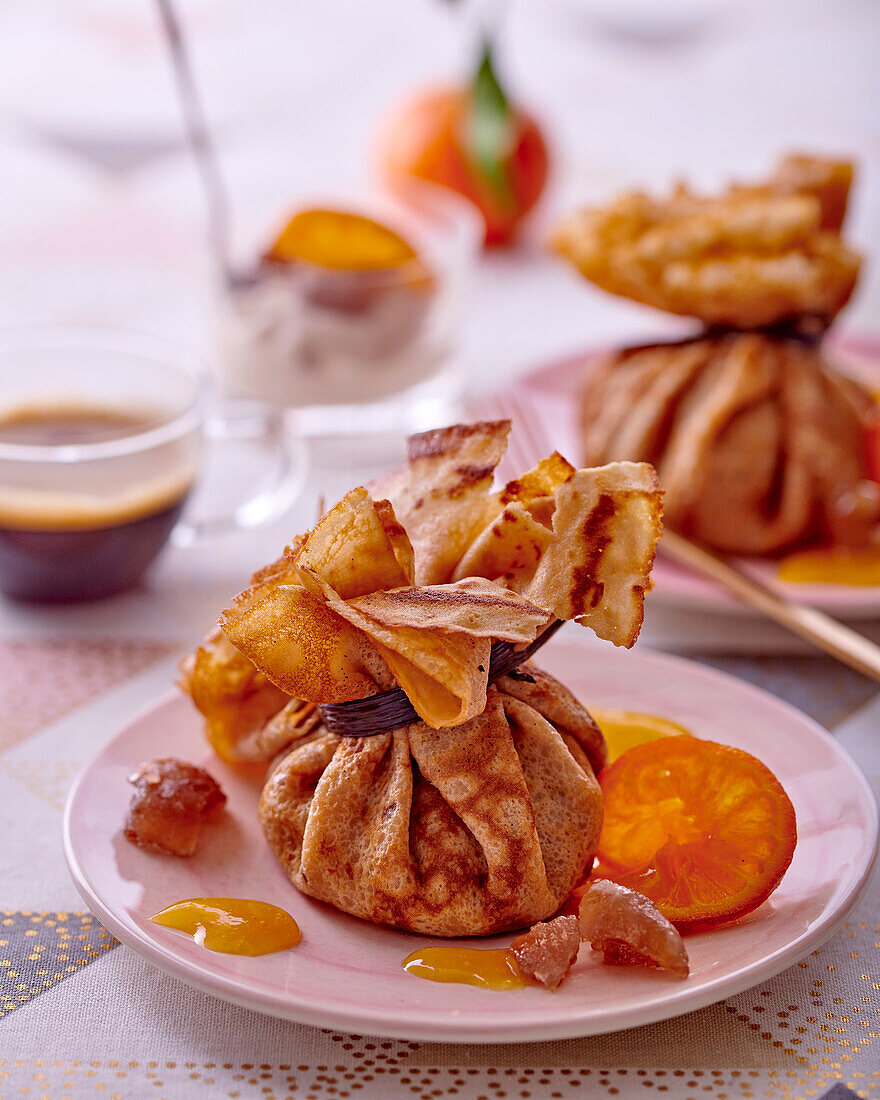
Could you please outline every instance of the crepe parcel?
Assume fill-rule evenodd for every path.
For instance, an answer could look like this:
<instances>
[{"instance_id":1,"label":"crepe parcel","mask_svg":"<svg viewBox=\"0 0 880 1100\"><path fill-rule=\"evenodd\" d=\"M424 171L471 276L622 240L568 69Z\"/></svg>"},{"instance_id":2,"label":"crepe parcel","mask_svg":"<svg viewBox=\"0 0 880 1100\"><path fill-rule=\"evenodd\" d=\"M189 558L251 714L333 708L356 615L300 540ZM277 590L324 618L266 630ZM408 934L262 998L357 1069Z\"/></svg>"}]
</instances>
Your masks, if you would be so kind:
<instances>
[{"instance_id":1,"label":"crepe parcel","mask_svg":"<svg viewBox=\"0 0 880 1100\"><path fill-rule=\"evenodd\" d=\"M706 326L702 333L681 341L622 349L591 360L581 402L583 460L588 464L628 460L653 463L664 491L666 524L687 537L727 553L771 556L815 544L868 549L880 540L880 502L871 455L877 430L877 405L868 388L834 370L820 348L820 339L855 287L860 258L840 241L853 174L851 163L790 154L765 183L733 186L719 197L699 197L680 186L667 201L632 193L602 207L580 211L561 226L554 243L591 281L607 290L673 313L692 315Z\"/></svg>"},{"instance_id":2,"label":"crepe parcel","mask_svg":"<svg viewBox=\"0 0 880 1100\"><path fill-rule=\"evenodd\" d=\"M564 687L529 663L489 683L492 642L525 647L557 620L572 618L619 645L632 645L639 632L662 507L654 473L648 465L628 463L577 471L556 454L500 491L492 491L492 475L504 449L509 423L495 422L426 433L411 440L408 466L380 485L354 490L222 612L219 631L187 664L185 686L207 718L208 737L229 760L253 760L287 742L263 789L259 813L267 840L286 873L300 890L359 917L416 932L445 936L484 935L534 924L553 913L591 865L601 823L601 795L594 776L605 760L604 740L587 712ZM330 732L319 708L367 698L400 687L419 719L368 737ZM245 660L264 681L238 674L253 720L224 728L230 678L216 677L224 689L211 698L216 667ZM269 686L286 700L261 726L258 715L270 705Z\"/></svg>"}]
</instances>

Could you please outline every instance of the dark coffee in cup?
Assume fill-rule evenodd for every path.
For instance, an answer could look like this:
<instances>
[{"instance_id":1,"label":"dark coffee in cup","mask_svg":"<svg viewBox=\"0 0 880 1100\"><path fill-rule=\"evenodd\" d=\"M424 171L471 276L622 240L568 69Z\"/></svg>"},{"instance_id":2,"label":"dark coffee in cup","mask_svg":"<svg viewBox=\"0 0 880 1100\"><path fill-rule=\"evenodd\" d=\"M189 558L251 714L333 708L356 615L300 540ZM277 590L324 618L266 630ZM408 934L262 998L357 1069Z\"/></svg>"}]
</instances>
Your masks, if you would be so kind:
<instances>
[{"instance_id":1,"label":"dark coffee in cup","mask_svg":"<svg viewBox=\"0 0 880 1100\"><path fill-rule=\"evenodd\" d=\"M190 464L166 445L108 460L94 459L68 465L48 463L50 473L37 482L33 475L11 484L0 484L0 589L11 598L33 601L70 602L108 596L125 590L137 583L163 547L180 516L195 476ZM0 451L4 444L55 453L58 448L124 441L162 425L164 419L154 412L73 405L45 405L26 406L0 415Z\"/></svg>"},{"instance_id":2,"label":"dark coffee in cup","mask_svg":"<svg viewBox=\"0 0 880 1100\"><path fill-rule=\"evenodd\" d=\"M192 546L219 535L262 527L283 515L302 488L307 455L286 429L281 411L251 402L213 402L210 371L200 357L143 335L109 330L50 327L0 332L0 592L15 599L48 602L83 601L111 595L135 586L173 533L179 547ZM209 449L243 444L257 444L266 452L269 484L255 484L250 494L232 493L219 510L202 517L180 516Z\"/></svg>"}]
</instances>

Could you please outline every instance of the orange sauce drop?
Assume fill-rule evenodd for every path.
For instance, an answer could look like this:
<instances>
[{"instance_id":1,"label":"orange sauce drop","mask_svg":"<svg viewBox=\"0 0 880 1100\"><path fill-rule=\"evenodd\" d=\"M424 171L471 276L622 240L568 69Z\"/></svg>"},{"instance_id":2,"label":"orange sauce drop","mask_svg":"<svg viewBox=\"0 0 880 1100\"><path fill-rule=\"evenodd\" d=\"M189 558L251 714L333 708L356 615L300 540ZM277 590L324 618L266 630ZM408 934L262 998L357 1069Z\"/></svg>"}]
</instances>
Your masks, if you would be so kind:
<instances>
[{"instance_id":1,"label":"orange sauce drop","mask_svg":"<svg viewBox=\"0 0 880 1100\"><path fill-rule=\"evenodd\" d=\"M150 918L155 924L176 929L191 935L199 945L216 952L256 956L292 948L301 941L301 932L295 920L283 909L265 902L247 899L225 898L195 898L178 902L162 910Z\"/></svg>"},{"instance_id":2,"label":"orange sauce drop","mask_svg":"<svg viewBox=\"0 0 880 1100\"><path fill-rule=\"evenodd\" d=\"M838 547L829 549L817 549L798 552L783 559L778 566L777 574L779 579L789 583L846 585L853 586L880 586L880 552L873 550L853 550Z\"/></svg>"},{"instance_id":3,"label":"orange sauce drop","mask_svg":"<svg viewBox=\"0 0 880 1100\"><path fill-rule=\"evenodd\" d=\"M631 747L668 736L690 735L690 731L668 718L637 712L590 706L589 711L599 726L608 746L610 764Z\"/></svg>"},{"instance_id":4,"label":"orange sauce drop","mask_svg":"<svg viewBox=\"0 0 880 1100\"><path fill-rule=\"evenodd\" d=\"M522 988L527 984L517 968L514 954L508 949L478 949L442 946L421 948L408 956L401 965L408 973L427 980L439 982L468 984L495 990L510 990Z\"/></svg>"}]
</instances>

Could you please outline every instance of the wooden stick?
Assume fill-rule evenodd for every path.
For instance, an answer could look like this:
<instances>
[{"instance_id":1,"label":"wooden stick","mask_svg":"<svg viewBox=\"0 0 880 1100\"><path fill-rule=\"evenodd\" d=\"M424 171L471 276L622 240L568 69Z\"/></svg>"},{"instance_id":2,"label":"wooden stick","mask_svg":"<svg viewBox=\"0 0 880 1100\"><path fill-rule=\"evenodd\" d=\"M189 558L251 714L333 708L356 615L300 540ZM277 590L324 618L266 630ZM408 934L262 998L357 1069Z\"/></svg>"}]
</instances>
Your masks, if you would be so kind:
<instances>
[{"instance_id":1,"label":"wooden stick","mask_svg":"<svg viewBox=\"0 0 880 1100\"><path fill-rule=\"evenodd\" d=\"M716 582L787 629L876 682L880 682L880 646L820 611L796 603L777 594L762 584L746 576L720 558L666 528L658 547L660 551L675 561Z\"/></svg>"}]
</instances>

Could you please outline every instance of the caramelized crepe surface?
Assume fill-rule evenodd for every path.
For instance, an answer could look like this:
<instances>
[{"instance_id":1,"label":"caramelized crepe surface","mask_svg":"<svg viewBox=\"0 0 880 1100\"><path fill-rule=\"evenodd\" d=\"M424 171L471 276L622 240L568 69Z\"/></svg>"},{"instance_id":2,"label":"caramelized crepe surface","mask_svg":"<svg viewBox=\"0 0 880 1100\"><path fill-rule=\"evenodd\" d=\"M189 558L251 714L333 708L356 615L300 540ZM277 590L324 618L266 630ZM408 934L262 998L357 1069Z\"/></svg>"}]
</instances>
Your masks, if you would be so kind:
<instances>
[{"instance_id":1,"label":"caramelized crepe surface","mask_svg":"<svg viewBox=\"0 0 880 1100\"><path fill-rule=\"evenodd\" d=\"M491 491L492 475L506 448L508 420L450 427L414 436L409 441L407 467L373 486L373 492L389 498L414 547L417 583L442 583L470 576L488 577L524 595L559 619L572 619L594 630L599 637L627 647L634 644L642 624L644 598L659 532L662 503L654 469L642 462L620 462L605 468L577 470L556 452L495 494Z\"/></svg>"},{"instance_id":2,"label":"caramelized crepe surface","mask_svg":"<svg viewBox=\"0 0 880 1100\"><path fill-rule=\"evenodd\" d=\"M734 186L718 197L700 197L681 185L666 199L657 199L639 192L628 193L604 206L585 208L568 218L553 235L553 248L571 261L586 278L604 290L674 314L694 316L708 325L747 329L766 327L808 314L827 326L850 298L858 275L860 256L844 245L839 236L852 176L851 164L792 155L782 162L774 176L760 186Z\"/></svg>"},{"instance_id":3,"label":"caramelized crepe surface","mask_svg":"<svg viewBox=\"0 0 880 1100\"><path fill-rule=\"evenodd\" d=\"M557 454L499 492L492 489L493 472L505 449L509 423L493 422L422 434L410 441L408 465L377 486L353 490L307 535L259 574L221 615L220 628L187 664L183 684L207 718L208 736L227 760L259 760L285 748L266 782L259 808L265 836L296 887L349 913L380 923L441 936L482 935L532 924L551 915L583 876L593 857L601 822L601 795L593 773L604 761L604 740L587 712L564 687L532 666L488 684L491 641L528 644L556 619L574 619L618 645L632 645L638 634L660 520L661 500L652 468L627 462L595 470L576 470ZM397 730L367 737L340 737L323 727L317 705L358 699L400 685L422 720ZM230 700L238 683L249 712L230 723Z\"/></svg>"}]
</instances>

